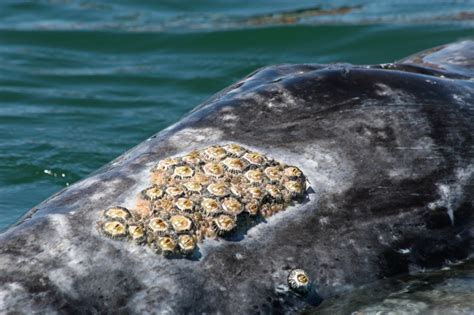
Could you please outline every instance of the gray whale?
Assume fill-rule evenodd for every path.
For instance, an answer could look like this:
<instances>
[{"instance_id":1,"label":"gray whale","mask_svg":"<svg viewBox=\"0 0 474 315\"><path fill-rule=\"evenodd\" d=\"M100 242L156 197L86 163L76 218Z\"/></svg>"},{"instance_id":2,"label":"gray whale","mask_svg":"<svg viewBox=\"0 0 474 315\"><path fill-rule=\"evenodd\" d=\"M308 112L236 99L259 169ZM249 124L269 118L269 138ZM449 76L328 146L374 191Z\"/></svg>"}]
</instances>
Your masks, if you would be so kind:
<instances>
[{"instance_id":1,"label":"gray whale","mask_svg":"<svg viewBox=\"0 0 474 315\"><path fill-rule=\"evenodd\" d=\"M58 313L287 313L315 307L319 301L351 290L361 285L396 275L416 272L428 268L437 269L450 262L462 260L472 255L474 150L474 41L464 41L426 51L393 64L362 66L344 64L316 65L312 64L271 66L257 71L209 99L178 122L128 151L87 178L63 190L31 210L15 225L0 235L0 309L4 311ZM147 248L104 238L95 227L99 211L111 206L130 204L132 197L143 188L147 172L160 159L196 148L233 141L299 167L305 174L313 189L306 202L280 213L249 229L241 240L204 241L200 246L200 256L195 259L169 259L155 254ZM296 295L288 289L287 276L292 268L303 268L315 283L309 296Z\"/></svg>"}]
</instances>

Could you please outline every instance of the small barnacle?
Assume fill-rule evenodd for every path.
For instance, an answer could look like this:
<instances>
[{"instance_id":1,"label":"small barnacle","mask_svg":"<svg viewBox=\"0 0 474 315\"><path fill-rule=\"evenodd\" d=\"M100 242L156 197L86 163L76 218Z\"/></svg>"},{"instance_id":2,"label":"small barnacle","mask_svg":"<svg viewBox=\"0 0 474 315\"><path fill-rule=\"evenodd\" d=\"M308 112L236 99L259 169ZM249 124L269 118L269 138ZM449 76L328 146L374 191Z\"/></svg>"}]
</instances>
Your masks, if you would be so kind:
<instances>
[{"instance_id":1,"label":"small barnacle","mask_svg":"<svg viewBox=\"0 0 474 315\"><path fill-rule=\"evenodd\" d=\"M116 206L105 210L104 214L105 218L112 220L127 221L130 217L131 219L131 214L129 210L123 207L120 207Z\"/></svg>"},{"instance_id":2,"label":"small barnacle","mask_svg":"<svg viewBox=\"0 0 474 315\"><path fill-rule=\"evenodd\" d=\"M246 152L247 151L240 146L241 145L230 143L232 144L227 144L223 146L224 150L225 150L231 155L236 157L240 157L242 154Z\"/></svg>"},{"instance_id":3,"label":"small barnacle","mask_svg":"<svg viewBox=\"0 0 474 315\"><path fill-rule=\"evenodd\" d=\"M245 173L245 177L252 183L256 183L261 182L263 177L262 172L258 169L252 169L254 170L250 170Z\"/></svg>"},{"instance_id":4,"label":"small barnacle","mask_svg":"<svg viewBox=\"0 0 474 315\"><path fill-rule=\"evenodd\" d=\"M207 188L208 192L218 197L222 197L228 195L228 191L225 183L221 182L211 183Z\"/></svg>"},{"instance_id":5,"label":"small barnacle","mask_svg":"<svg viewBox=\"0 0 474 315\"><path fill-rule=\"evenodd\" d=\"M243 211L242 206L240 202L234 198L231 197L226 199L222 202L222 206L226 213L227 212L229 214L236 215L240 214Z\"/></svg>"},{"instance_id":6,"label":"small barnacle","mask_svg":"<svg viewBox=\"0 0 474 315\"><path fill-rule=\"evenodd\" d=\"M311 286L311 282L309 277L305 271L301 269L294 269L289 273L288 280L288 284L290 289L297 293L302 295L307 294L310 290Z\"/></svg>"},{"instance_id":7,"label":"small barnacle","mask_svg":"<svg viewBox=\"0 0 474 315\"><path fill-rule=\"evenodd\" d=\"M214 199L210 198L203 198L203 199L201 203L201 207L203 208L205 214L210 216L215 215L221 213L219 202Z\"/></svg>"},{"instance_id":8,"label":"small barnacle","mask_svg":"<svg viewBox=\"0 0 474 315\"><path fill-rule=\"evenodd\" d=\"M184 178L186 177L190 177L194 174L194 170L191 167L187 166L179 166L175 168L173 175L176 177Z\"/></svg>"},{"instance_id":9,"label":"small barnacle","mask_svg":"<svg viewBox=\"0 0 474 315\"><path fill-rule=\"evenodd\" d=\"M245 207L245 211L249 213L249 214L253 216L257 215L260 207L260 203L256 200L251 200L251 201L247 203Z\"/></svg>"},{"instance_id":10,"label":"small barnacle","mask_svg":"<svg viewBox=\"0 0 474 315\"><path fill-rule=\"evenodd\" d=\"M226 158L222 163L228 171L234 174L237 174L241 172L245 169L247 165L239 158Z\"/></svg>"},{"instance_id":11,"label":"small barnacle","mask_svg":"<svg viewBox=\"0 0 474 315\"><path fill-rule=\"evenodd\" d=\"M181 196L184 192L182 188L175 186L170 186L166 189L166 193L172 197L177 197Z\"/></svg>"},{"instance_id":12,"label":"small barnacle","mask_svg":"<svg viewBox=\"0 0 474 315\"><path fill-rule=\"evenodd\" d=\"M222 147L218 146L212 146L207 148L203 151L204 157L210 160L217 161L218 161L222 159L227 155L225 150Z\"/></svg>"},{"instance_id":13,"label":"small barnacle","mask_svg":"<svg viewBox=\"0 0 474 315\"><path fill-rule=\"evenodd\" d=\"M239 198L241 198L244 194L244 190L241 185L237 184L231 184L230 190L233 195Z\"/></svg>"},{"instance_id":14,"label":"small barnacle","mask_svg":"<svg viewBox=\"0 0 474 315\"><path fill-rule=\"evenodd\" d=\"M123 222L116 220L112 220L114 221L107 221L103 222L100 226L100 230L107 236L114 239L119 239L125 237L127 234L126 226Z\"/></svg>"},{"instance_id":15,"label":"small barnacle","mask_svg":"<svg viewBox=\"0 0 474 315\"><path fill-rule=\"evenodd\" d=\"M268 185L265 186L265 190L270 194L271 197L278 200L282 197L280 189L277 186L268 184Z\"/></svg>"},{"instance_id":16,"label":"small barnacle","mask_svg":"<svg viewBox=\"0 0 474 315\"><path fill-rule=\"evenodd\" d=\"M174 239L169 236L162 236L164 237L159 237L156 242L157 247L161 250L164 255L173 253L176 247L176 243Z\"/></svg>"},{"instance_id":17,"label":"small barnacle","mask_svg":"<svg viewBox=\"0 0 474 315\"><path fill-rule=\"evenodd\" d=\"M286 167L284 170L284 175L291 178L297 177L301 177L302 173L298 168L291 166L290 167Z\"/></svg>"},{"instance_id":18,"label":"small barnacle","mask_svg":"<svg viewBox=\"0 0 474 315\"><path fill-rule=\"evenodd\" d=\"M188 190L188 191L200 193L202 189L202 185L197 181L191 181L184 184L184 185Z\"/></svg>"},{"instance_id":19,"label":"small barnacle","mask_svg":"<svg viewBox=\"0 0 474 315\"><path fill-rule=\"evenodd\" d=\"M156 168L159 169L163 170L167 170L173 167L174 166L179 164L179 160L175 158L167 158L160 161L159 162Z\"/></svg>"},{"instance_id":20,"label":"small barnacle","mask_svg":"<svg viewBox=\"0 0 474 315\"><path fill-rule=\"evenodd\" d=\"M243 155L243 158L251 164L259 166L263 164L265 160L264 161L264 157L260 154L255 152L248 152Z\"/></svg>"},{"instance_id":21,"label":"small barnacle","mask_svg":"<svg viewBox=\"0 0 474 315\"><path fill-rule=\"evenodd\" d=\"M303 185L298 181L289 181L285 183L284 186L290 193L298 195L302 193L303 191Z\"/></svg>"},{"instance_id":22,"label":"small barnacle","mask_svg":"<svg viewBox=\"0 0 474 315\"><path fill-rule=\"evenodd\" d=\"M148 200L155 200L161 198L163 195L163 191L159 186L155 185L154 185L143 190L141 193L144 198Z\"/></svg>"},{"instance_id":23,"label":"small barnacle","mask_svg":"<svg viewBox=\"0 0 474 315\"><path fill-rule=\"evenodd\" d=\"M278 181L281 179L282 173L280 167L276 166L273 166L265 168L264 172L267 177L272 181Z\"/></svg>"},{"instance_id":24,"label":"small barnacle","mask_svg":"<svg viewBox=\"0 0 474 315\"><path fill-rule=\"evenodd\" d=\"M141 225L135 224L130 224L128 227L128 233L131 239L136 242L140 243L144 242L146 238L146 234L144 229Z\"/></svg>"},{"instance_id":25,"label":"small barnacle","mask_svg":"<svg viewBox=\"0 0 474 315\"><path fill-rule=\"evenodd\" d=\"M220 215L212 221L213 228L218 235L222 235L227 233L233 230L236 225L236 219L228 215Z\"/></svg>"},{"instance_id":26,"label":"small barnacle","mask_svg":"<svg viewBox=\"0 0 474 315\"><path fill-rule=\"evenodd\" d=\"M176 207L183 211L192 211L194 206L194 205L193 201L188 198L179 198L176 202Z\"/></svg>"},{"instance_id":27,"label":"small barnacle","mask_svg":"<svg viewBox=\"0 0 474 315\"><path fill-rule=\"evenodd\" d=\"M192 151L192 152L182 157L182 160L187 163L193 165L200 163L201 159L200 161L199 152L197 151Z\"/></svg>"},{"instance_id":28,"label":"small barnacle","mask_svg":"<svg viewBox=\"0 0 474 315\"><path fill-rule=\"evenodd\" d=\"M188 255L194 251L196 244L196 242L194 238L190 235L184 234L185 235L180 235L178 238L178 246L182 254Z\"/></svg>"},{"instance_id":29,"label":"small barnacle","mask_svg":"<svg viewBox=\"0 0 474 315\"><path fill-rule=\"evenodd\" d=\"M252 186L248 188L247 191L250 195L251 197L255 199L259 199L263 198L265 194L263 190L258 186Z\"/></svg>"},{"instance_id":30,"label":"small barnacle","mask_svg":"<svg viewBox=\"0 0 474 315\"><path fill-rule=\"evenodd\" d=\"M181 215L173 215L170 219L171 224L173 228L177 233L186 232L192 229L192 220L185 216Z\"/></svg>"},{"instance_id":31,"label":"small barnacle","mask_svg":"<svg viewBox=\"0 0 474 315\"><path fill-rule=\"evenodd\" d=\"M149 220L148 224L148 228L154 233L163 234L161 233L167 232L169 228L169 224L163 219L159 217L153 217Z\"/></svg>"},{"instance_id":32,"label":"small barnacle","mask_svg":"<svg viewBox=\"0 0 474 315\"><path fill-rule=\"evenodd\" d=\"M209 176L218 177L219 177L223 176L224 172L224 170L222 166L220 164L216 163L208 163L203 166L204 173Z\"/></svg>"}]
</instances>

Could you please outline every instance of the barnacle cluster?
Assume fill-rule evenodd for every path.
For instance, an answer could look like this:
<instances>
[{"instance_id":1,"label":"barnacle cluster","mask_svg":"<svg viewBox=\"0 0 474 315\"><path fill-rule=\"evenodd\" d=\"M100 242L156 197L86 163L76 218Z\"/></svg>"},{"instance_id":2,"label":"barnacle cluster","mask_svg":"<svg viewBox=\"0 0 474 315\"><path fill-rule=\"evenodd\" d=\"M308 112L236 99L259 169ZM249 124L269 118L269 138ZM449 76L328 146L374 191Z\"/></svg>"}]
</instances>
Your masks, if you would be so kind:
<instances>
[{"instance_id":1,"label":"barnacle cluster","mask_svg":"<svg viewBox=\"0 0 474 315\"><path fill-rule=\"evenodd\" d=\"M306 190L306 180L301 170L294 166L283 164L259 153L250 151L236 143L221 146L217 145L194 151L179 157L172 157L161 160L151 169L151 185L138 195L136 207L131 211L122 207L113 207L103 211L103 219L98 222L99 229L103 234L115 239L128 239L139 244L146 244L158 252L168 255L189 255L193 253L197 243L205 238L224 237L235 231L237 226L243 222L255 222L260 217L265 218L285 209L290 203L302 197Z\"/></svg>"}]
</instances>

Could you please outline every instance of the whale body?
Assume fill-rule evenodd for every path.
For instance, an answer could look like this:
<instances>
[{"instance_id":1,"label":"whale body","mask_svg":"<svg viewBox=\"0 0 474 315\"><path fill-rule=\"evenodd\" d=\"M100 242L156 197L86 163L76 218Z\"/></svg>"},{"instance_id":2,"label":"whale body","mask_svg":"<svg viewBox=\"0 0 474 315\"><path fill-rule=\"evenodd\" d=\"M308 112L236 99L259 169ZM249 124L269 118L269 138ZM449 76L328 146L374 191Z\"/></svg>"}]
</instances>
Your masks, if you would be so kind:
<instances>
[{"instance_id":1,"label":"whale body","mask_svg":"<svg viewBox=\"0 0 474 315\"><path fill-rule=\"evenodd\" d=\"M473 253L474 137L474 41L464 41L428 50L395 63L379 65L320 64L278 65L260 69L201 104L175 124L158 133L82 180L54 195L28 212L19 222L0 235L0 309L5 311L67 313L234 313L238 314L292 312L315 309L320 301L352 290L362 285L397 275L412 273L425 269L438 269L448 263L466 259ZM293 206L252 227L238 240L205 240L199 246L199 255L191 259L171 259L158 255L146 247L105 238L95 228L101 210L117 205L131 206L135 195L145 187L150 169L161 159L208 146L227 142L237 143L299 168L303 171L311 187L305 202ZM296 268L303 269L312 280L312 290L307 296L296 294L289 289L287 279L289 272Z\"/></svg>"}]
</instances>

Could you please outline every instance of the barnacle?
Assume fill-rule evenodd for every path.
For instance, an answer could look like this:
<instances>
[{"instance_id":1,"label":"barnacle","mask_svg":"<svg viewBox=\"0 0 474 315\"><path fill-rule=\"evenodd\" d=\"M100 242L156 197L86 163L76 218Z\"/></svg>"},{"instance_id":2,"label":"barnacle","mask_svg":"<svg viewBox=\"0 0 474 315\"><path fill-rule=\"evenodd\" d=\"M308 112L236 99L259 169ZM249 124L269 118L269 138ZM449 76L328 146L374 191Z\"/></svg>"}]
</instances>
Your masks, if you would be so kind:
<instances>
[{"instance_id":1,"label":"barnacle","mask_svg":"<svg viewBox=\"0 0 474 315\"><path fill-rule=\"evenodd\" d=\"M242 210L242 206L240 202L234 198L226 198L222 203L223 208L225 211L226 212L233 215L237 215L241 213L243 209Z\"/></svg>"},{"instance_id":2,"label":"barnacle","mask_svg":"<svg viewBox=\"0 0 474 315\"><path fill-rule=\"evenodd\" d=\"M159 233L160 234L165 232L168 231L169 227L169 224L163 219L159 217L154 217L149 220L148 226L151 231L155 233Z\"/></svg>"},{"instance_id":3,"label":"barnacle","mask_svg":"<svg viewBox=\"0 0 474 315\"><path fill-rule=\"evenodd\" d=\"M246 164L239 158L227 158L222 162L226 169L227 170L233 173L237 173L241 172L246 168Z\"/></svg>"},{"instance_id":4,"label":"barnacle","mask_svg":"<svg viewBox=\"0 0 474 315\"><path fill-rule=\"evenodd\" d=\"M212 221L213 225L213 227L218 235L223 235L233 230L236 224L235 219L232 217L228 215L220 215Z\"/></svg>"},{"instance_id":5,"label":"barnacle","mask_svg":"<svg viewBox=\"0 0 474 315\"><path fill-rule=\"evenodd\" d=\"M214 215L220 213L220 207L218 201L214 200L216 199L208 198L203 198L202 203L201 201L201 206L203 209L205 214L208 215Z\"/></svg>"},{"instance_id":6,"label":"barnacle","mask_svg":"<svg viewBox=\"0 0 474 315\"><path fill-rule=\"evenodd\" d=\"M169 254L173 253L176 247L176 241L172 238L169 236L158 237L156 244L163 254Z\"/></svg>"},{"instance_id":7,"label":"barnacle","mask_svg":"<svg viewBox=\"0 0 474 315\"><path fill-rule=\"evenodd\" d=\"M220 197L226 196L228 193L226 184L223 182L217 182L210 184L207 188L207 190L213 195Z\"/></svg>"},{"instance_id":8,"label":"barnacle","mask_svg":"<svg viewBox=\"0 0 474 315\"><path fill-rule=\"evenodd\" d=\"M193 201L188 198L179 198L176 202L176 207L183 211L192 211L194 205Z\"/></svg>"},{"instance_id":9,"label":"barnacle","mask_svg":"<svg viewBox=\"0 0 474 315\"><path fill-rule=\"evenodd\" d=\"M158 169L163 170L167 170L174 166L178 164L179 162L177 159L173 158L169 158L162 160L158 163L157 168Z\"/></svg>"},{"instance_id":10,"label":"barnacle","mask_svg":"<svg viewBox=\"0 0 474 315\"><path fill-rule=\"evenodd\" d=\"M186 177L190 177L194 174L194 170L191 167L187 166L179 166L174 169L174 174L172 175L183 178Z\"/></svg>"},{"instance_id":11,"label":"barnacle","mask_svg":"<svg viewBox=\"0 0 474 315\"><path fill-rule=\"evenodd\" d=\"M150 200L155 200L163 196L163 190L159 187L156 185L153 186L149 187L142 191L142 195L145 199Z\"/></svg>"},{"instance_id":12,"label":"barnacle","mask_svg":"<svg viewBox=\"0 0 474 315\"><path fill-rule=\"evenodd\" d=\"M224 168L218 163L208 163L203 166L203 169L206 175L216 177L220 177L224 175Z\"/></svg>"},{"instance_id":13,"label":"barnacle","mask_svg":"<svg viewBox=\"0 0 474 315\"><path fill-rule=\"evenodd\" d=\"M146 240L146 233L144 228L140 225L136 224L132 224L128 226L128 233L131 239L136 242L140 243Z\"/></svg>"},{"instance_id":14,"label":"barnacle","mask_svg":"<svg viewBox=\"0 0 474 315\"><path fill-rule=\"evenodd\" d=\"M180 235L178 238L178 245L181 253L185 254L189 254L193 252L195 248L196 244L195 240L191 235L185 234L184 235Z\"/></svg>"},{"instance_id":15,"label":"barnacle","mask_svg":"<svg viewBox=\"0 0 474 315\"><path fill-rule=\"evenodd\" d=\"M288 284L290 289L299 294L305 294L309 292L311 286L311 282L309 277L305 271L301 269L294 269L289 273L288 280Z\"/></svg>"},{"instance_id":16,"label":"barnacle","mask_svg":"<svg viewBox=\"0 0 474 315\"><path fill-rule=\"evenodd\" d=\"M192 227L192 220L185 216L181 215L175 215L170 218L171 225L172 225L174 230L178 233L185 232L189 231Z\"/></svg>"},{"instance_id":17,"label":"barnacle","mask_svg":"<svg viewBox=\"0 0 474 315\"><path fill-rule=\"evenodd\" d=\"M106 221L99 225L101 230L105 235L115 239L121 238L126 236L127 234L126 227L125 223L115 220L111 220L113 221Z\"/></svg>"},{"instance_id":18,"label":"barnacle","mask_svg":"<svg viewBox=\"0 0 474 315\"><path fill-rule=\"evenodd\" d=\"M282 210L303 195L306 190L306 180L302 171L297 167L281 163L257 152L252 152L237 144L230 143L222 146L216 145L193 151L182 156L166 158L158 162L152 170L150 187L144 189L138 197L136 207L130 210L120 207L113 207L103 211L103 218L97 226L102 234L114 239L127 239L139 244L145 244L166 255L192 255L198 243L207 238L215 238L235 232L237 224L250 228L258 217L269 217ZM294 279L304 282L302 277ZM292 284L296 283L292 276Z\"/></svg>"},{"instance_id":19,"label":"barnacle","mask_svg":"<svg viewBox=\"0 0 474 315\"><path fill-rule=\"evenodd\" d=\"M245 173L245 177L251 182L261 182L263 177L263 176L262 172L258 169L252 169L254 170L250 170Z\"/></svg>"},{"instance_id":20,"label":"barnacle","mask_svg":"<svg viewBox=\"0 0 474 315\"><path fill-rule=\"evenodd\" d=\"M125 221L131 217L131 214L128 209L127 209L123 207L113 207L106 210L105 209L104 216L105 218L113 220Z\"/></svg>"}]
</instances>

